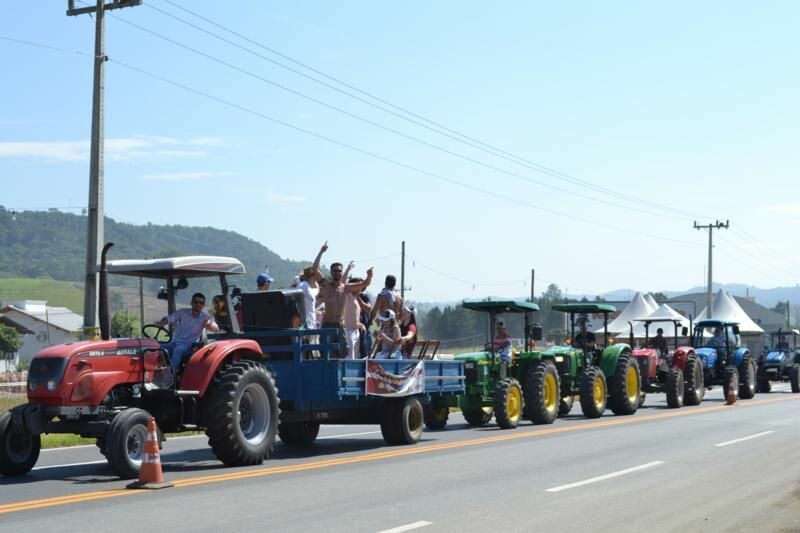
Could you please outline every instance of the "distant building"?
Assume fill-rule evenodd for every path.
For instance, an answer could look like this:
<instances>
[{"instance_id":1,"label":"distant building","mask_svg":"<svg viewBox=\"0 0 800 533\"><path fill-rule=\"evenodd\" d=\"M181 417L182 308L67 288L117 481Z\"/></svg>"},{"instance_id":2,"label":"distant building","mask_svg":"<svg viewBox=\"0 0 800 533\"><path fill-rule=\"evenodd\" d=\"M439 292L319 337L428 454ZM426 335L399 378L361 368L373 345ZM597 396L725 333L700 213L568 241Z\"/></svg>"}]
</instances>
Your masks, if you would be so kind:
<instances>
[{"instance_id":1,"label":"distant building","mask_svg":"<svg viewBox=\"0 0 800 533\"><path fill-rule=\"evenodd\" d=\"M46 347L77 340L82 329L83 317L64 307L55 307L47 306L47 301L27 300L22 301L6 302L0 308L0 322L15 328L22 336L23 344L21 349L12 361L7 361L0 368L8 367L12 368L20 361L30 361L37 352Z\"/></svg>"}]
</instances>

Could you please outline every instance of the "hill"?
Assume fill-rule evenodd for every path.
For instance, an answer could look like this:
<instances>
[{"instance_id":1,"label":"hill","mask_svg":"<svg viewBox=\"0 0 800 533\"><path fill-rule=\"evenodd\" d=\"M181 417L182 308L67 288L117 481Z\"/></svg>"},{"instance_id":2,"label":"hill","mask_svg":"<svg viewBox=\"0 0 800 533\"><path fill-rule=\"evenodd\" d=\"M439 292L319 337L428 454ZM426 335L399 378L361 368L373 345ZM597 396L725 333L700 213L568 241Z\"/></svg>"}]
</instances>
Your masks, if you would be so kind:
<instances>
[{"instance_id":1,"label":"hill","mask_svg":"<svg viewBox=\"0 0 800 533\"><path fill-rule=\"evenodd\" d=\"M269 265L270 274L276 279L276 286L288 286L292 278L309 262L286 260L256 241L234 232L207 227L195 227L176 225L136 225L118 222L106 216L105 221L105 240L116 243L109 258L147 258L186 255L215 255L236 257L244 263L249 276L239 282L249 288L255 285L255 275ZM0 278L48 278L53 280L82 283L84 279L85 246L87 217L55 210L44 212L28 211L13 213L0 206L0 247L3 251L0 261ZM76 309L82 309L82 301L77 307L67 306ZM25 293L28 299L35 298L29 293ZM1 299L13 299L3 295ZM56 300L52 297L43 299Z\"/></svg>"}]
</instances>

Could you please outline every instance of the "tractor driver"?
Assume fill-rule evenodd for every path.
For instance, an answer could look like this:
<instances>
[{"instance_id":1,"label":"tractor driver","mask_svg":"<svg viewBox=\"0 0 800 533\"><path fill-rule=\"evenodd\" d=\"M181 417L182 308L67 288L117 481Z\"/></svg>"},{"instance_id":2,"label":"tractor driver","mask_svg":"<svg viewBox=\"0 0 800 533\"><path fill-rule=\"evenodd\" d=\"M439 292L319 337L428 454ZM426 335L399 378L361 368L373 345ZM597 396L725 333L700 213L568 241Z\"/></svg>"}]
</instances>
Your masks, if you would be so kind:
<instances>
[{"instance_id":1,"label":"tractor driver","mask_svg":"<svg viewBox=\"0 0 800 533\"><path fill-rule=\"evenodd\" d=\"M206 328L213 332L219 331L219 327L210 314L203 310L205 303L205 296L201 293L195 293L191 299L191 309L182 308L163 318L157 324L163 327L168 324L175 326L170 343L162 344L162 348L166 349L169 354L173 370L177 373L181 363L188 358L192 351L192 345L199 341L202 332Z\"/></svg>"},{"instance_id":2,"label":"tractor driver","mask_svg":"<svg viewBox=\"0 0 800 533\"><path fill-rule=\"evenodd\" d=\"M706 346L713 348L724 348L726 343L725 340L723 328L718 325L714 330L713 337L707 342Z\"/></svg>"},{"instance_id":3,"label":"tractor driver","mask_svg":"<svg viewBox=\"0 0 800 533\"><path fill-rule=\"evenodd\" d=\"M495 328L494 343L487 343L486 350L490 349L496 352L502 362L511 363L512 359L512 338L507 331L503 322L498 320L495 324Z\"/></svg>"},{"instance_id":4,"label":"tractor driver","mask_svg":"<svg viewBox=\"0 0 800 533\"><path fill-rule=\"evenodd\" d=\"M657 328L656 336L651 339L648 344L648 347L658 349L661 354L668 354L668 344L666 339L663 335L663 328Z\"/></svg>"},{"instance_id":5,"label":"tractor driver","mask_svg":"<svg viewBox=\"0 0 800 533\"><path fill-rule=\"evenodd\" d=\"M573 340L573 346L579 349L593 349L596 342L595 334L587 330L587 318L581 318L579 323L580 325L580 330Z\"/></svg>"}]
</instances>

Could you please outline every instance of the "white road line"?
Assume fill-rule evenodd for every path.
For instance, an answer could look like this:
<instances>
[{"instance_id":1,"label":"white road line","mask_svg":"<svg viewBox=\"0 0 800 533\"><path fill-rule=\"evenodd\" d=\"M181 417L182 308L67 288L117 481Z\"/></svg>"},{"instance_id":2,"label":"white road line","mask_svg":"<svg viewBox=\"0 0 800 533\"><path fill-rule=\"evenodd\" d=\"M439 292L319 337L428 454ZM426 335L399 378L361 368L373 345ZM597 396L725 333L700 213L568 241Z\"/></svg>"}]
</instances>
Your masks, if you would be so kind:
<instances>
[{"instance_id":1,"label":"white road line","mask_svg":"<svg viewBox=\"0 0 800 533\"><path fill-rule=\"evenodd\" d=\"M366 435L377 434L381 431L370 431L368 432L363 432L346 434L326 436L324 437L317 437L319 438L316 440L331 439L348 437L355 436Z\"/></svg>"},{"instance_id":2,"label":"white road line","mask_svg":"<svg viewBox=\"0 0 800 533\"><path fill-rule=\"evenodd\" d=\"M741 438L721 443L714 445L717 447L721 447L740 442L749 440L763 436L769 434L773 433L775 432L772 430L767 431Z\"/></svg>"},{"instance_id":3,"label":"white road line","mask_svg":"<svg viewBox=\"0 0 800 533\"><path fill-rule=\"evenodd\" d=\"M81 466L99 464L104 464L108 461L104 460L99 461L83 462L78 463L64 464L45 466L33 468L34 471L38 470L42 470L60 468L77 466Z\"/></svg>"},{"instance_id":4,"label":"white road line","mask_svg":"<svg viewBox=\"0 0 800 533\"><path fill-rule=\"evenodd\" d=\"M548 492L558 492L613 478L625 475L664 464L664 461L654 461L649 463L630 468L577 482L552 488L545 490Z\"/></svg>"},{"instance_id":5,"label":"white road line","mask_svg":"<svg viewBox=\"0 0 800 533\"><path fill-rule=\"evenodd\" d=\"M432 522L422 521L417 522L405 525L390 529L382 530L377 533L399 533L432 525Z\"/></svg>"}]
</instances>

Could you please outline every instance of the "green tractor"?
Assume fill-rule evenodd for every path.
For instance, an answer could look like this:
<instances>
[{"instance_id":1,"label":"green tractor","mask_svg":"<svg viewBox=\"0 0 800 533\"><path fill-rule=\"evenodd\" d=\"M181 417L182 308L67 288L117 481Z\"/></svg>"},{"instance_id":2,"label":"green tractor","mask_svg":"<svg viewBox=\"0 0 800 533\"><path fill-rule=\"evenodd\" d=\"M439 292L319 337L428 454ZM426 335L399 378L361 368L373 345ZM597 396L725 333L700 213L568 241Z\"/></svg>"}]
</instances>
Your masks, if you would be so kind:
<instances>
[{"instance_id":1,"label":"green tractor","mask_svg":"<svg viewBox=\"0 0 800 533\"><path fill-rule=\"evenodd\" d=\"M448 401L448 397L438 398L436 402L425 406L425 424L430 429L442 429L446 424L450 407L459 407L467 423L472 426L481 426L489 423L493 416L501 429L515 429L525 413L526 394L521 384L523 378L538 361L538 352L518 351L505 331L505 324L497 319L500 314L519 313L524 314L523 350L527 350L535 340L541 340L541 327L531 322L532 314L540 309L537 304L524 301L489 301L467 301L462 304L464 308L489 314L489 341L482 351L458 355L454 358L465 362L466 390L464 395ZM558 401L557 383L553 381L550 393L556 406Z\"/></svg>"},{"instance_id":2,"label":"green tractor","mask_svg":"<svg viewBox=\"0 0 800 533\"><path fill-rule=\"evenodd\" d=\"M547 424L554 418L551 398L541 392L549 390L554 380L560 393L557 414L563 417L570 412L575 395L579 397L582 411L587 418L597 418L602 416L607 406L617 415L629 415L635 413L639 406L641 391L641 379L637 363L629 346L623 343L607 345L608 333L607 329L609 314L617 311L613 305L590 303L553 304L552 310L568 313L570 319L571 335L567 345L553 347L537 355L538 363L537 371L522 382L525 390L526 409L534 422L541 420ZM595 341L594 334L587 330L589 314L602 314L604 326L603 343L599 344ZM580 330L576 334L576 322ZM546 381L542 383L542 373Z\"/></svg>"}]
</instances>

